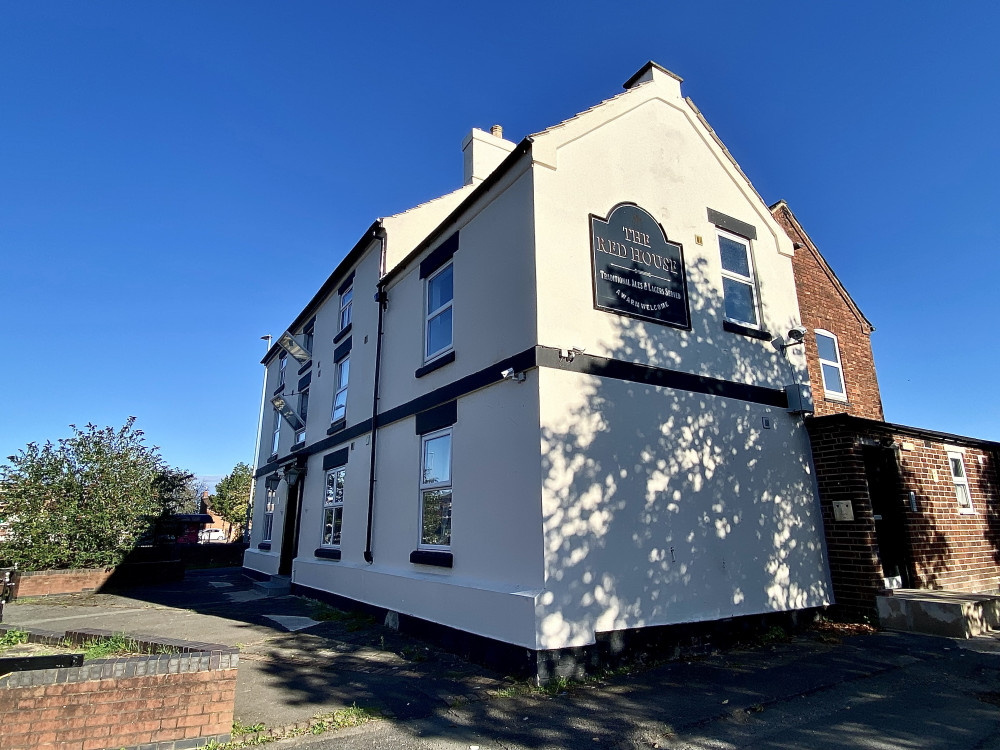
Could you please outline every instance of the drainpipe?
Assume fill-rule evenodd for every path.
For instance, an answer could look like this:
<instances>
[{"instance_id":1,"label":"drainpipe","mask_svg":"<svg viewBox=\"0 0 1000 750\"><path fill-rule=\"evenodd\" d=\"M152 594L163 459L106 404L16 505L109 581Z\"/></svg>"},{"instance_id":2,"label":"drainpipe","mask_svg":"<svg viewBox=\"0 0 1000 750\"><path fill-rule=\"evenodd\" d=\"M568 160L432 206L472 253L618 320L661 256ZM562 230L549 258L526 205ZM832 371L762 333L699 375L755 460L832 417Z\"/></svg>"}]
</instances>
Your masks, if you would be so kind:
<instances>
[{"instance_id":1,"label":"drainpipe","mask_svg":"<svg viewBox=\"0 0 1000 750\"><path fill-rule=\"evenodd\" d=\"M373 564L374 560L372 546L373 516L375 495L376 469L376 449L378 429L379 390L384 313L387 307L387 293L380 280L375 297L378 307L378 316L375 358L372 411L371 424L370 466L366 542L364 558L368 564ZM378 228L377 233L382 245L381 253L384 260L386 234L384 228Z\"/></svg>"}]
</instances>

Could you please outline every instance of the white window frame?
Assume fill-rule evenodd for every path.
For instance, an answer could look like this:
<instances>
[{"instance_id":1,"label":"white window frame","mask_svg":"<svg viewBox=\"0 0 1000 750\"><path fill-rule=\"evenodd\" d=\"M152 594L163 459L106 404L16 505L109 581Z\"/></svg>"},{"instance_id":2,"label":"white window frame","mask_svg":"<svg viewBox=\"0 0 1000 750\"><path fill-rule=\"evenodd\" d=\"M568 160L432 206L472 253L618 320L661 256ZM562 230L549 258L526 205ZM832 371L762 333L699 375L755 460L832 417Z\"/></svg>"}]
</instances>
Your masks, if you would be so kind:
<instances>
[{"instance_id":1,"label":"white window frame","mask_svg":"<svg viewBox=\"0 0 1000 750\"><path fill-rule=\"evenodd\" d=\"M314 324L309 324L303 331L302 336L303 342L302 347L306 349L311 357L314 343Z\"/></svg>"},{"instance_id":2,"label":"white window frame","mask_svg":"<svg viewBox=\"0 0 1000 750\"><path fill-rule=\"evenodd\" d=\"M273 409L274 417L272 432L272 449L270 455L274 456L278 454L280 442L281 416L277 409Z\"/></svg>"},{"instance_id":3,"label":"white window frame","mask_svg":"<svg viewBox=\"0 0 1000 750\"><path fill-rule=\"evenodd\" d=\"M309 389L305 388L299 393L298 408L297 412L303 424L302 429L298 430L295 435L295 444L305 443L308 406L309 393Z\"/></svg>"},{"instance_id":4,"label":"white window frame","mask_svg":"<svg viewBox=\"0 0 1000 750\"><path fill-rule=\"evenodd\" d=\"M347 394L349 385L350 359L350 353L338 361L335 365L336 388L331 413L331 423L346 419ZM338 417L337 412L338 404L341 394L343 394L343 414ZM343 368L346 363L347 367L347 378L342 381Z\"/></svg>"},{"instance_id":5,"label":"white window frame","mask_svg":"<svg viewBox=\"0 0 1000 750\"><path fill-rule=\"evenodd\" d=\"M278 385L282 388L286 382L286 370L288 357L286 352L279 357L279 381Z\"/></svg>"},{"instance_id":6,"label":"white window frame","mask_svg":"<svg viewBox=\"0 0 1000 750\"><path fill-rule=\"evenodd\" d=\"M823 329L814 329L814 334L817 338L816 347L817 355L820 365L820 374L823 385L825 397L832 400L847 402L846 383L842 361L842 356L839 347L839 340L837 336L831 332ZM830 389L827 384L823 365L827 365L838 370L843 391L839 392ZM820 355L819 350L820 349L818 339L821 335L833 340L834 347L837 361L832 361L824 358Z\"/></svg>"},{"instance_id":7,"label":"white window frame","mask_svg":"<svg viewBox=\"0 0 1000 750\"><path fill-rule=\"evenodd\" d=\"M339 330L341 331L347 328L351 324L352 318L353 292L353 284L340 294L339 319Z\"/></svg>"},{"instance_id":8,"label":"white window frame","mask_svg":"<svg viewBox=\"0 0 1000 750\"><path fill-rule=\"evenodd\" d=\"M756 322L745 321L730 317L725 311L725 299L724 284L720 287L723 297L723 311L725 319L742 326L755 329L762 329L761 310L757 284L756 272L752 249L751 240L741 236L716 227L717 243L719 254L721 276L750 287L752 299L752 303L756 318ZM721 236L740 244L745 248L750 276L745 276L736 272L725 269L722 264L722 247L718 240Z\"/></svg>"},{"instance_id":9,"label":"white window frame","mask_svg":"<svg viewBox=\"0 0 1000 750\"><path fill-rule=\"evenodd\" d=\"M454 279L453 262L449 261L427 277L424 286L424 308L425 312L424 331L424 363L430 362L454 350L454 314L453 310L454 294ZM452 310L452 321L449 342L446 346L433 352L427 352L430 341L430 324L432 320L450 309ZM427 310L430 298L430 284L449 269L452 269L453 286L451 299L431 312Z\"/></svg>"},{"instance_id":10,"label":"white window frame","mask_svg":"<svg viewBox=\"0 0 1000 750\"><path fill-rule=\"evenodd\" d=\"M265 495L264 514L263 518L261 542L271 542L273 533L273 523L274 511L276 503L277 487L276 483L269 483L265 482Z\"/></svg>"},{"instance_id":11,"label":"white window frame","mask_svg":"<svg viewBox=\"0 0 1000 750\"><path fill-rule=\"evenodd\" d=\"M453 481L453 464L452 466L454 440L452 427L448 427L421 436L420 450L419 513L418 535L419 539L418 548L430 550L450 550L452 533ZM425 503L424 498L425 492L445 489L452 492L449 502L448 544L433 544L424 542L423 524L424 510ZM426 445L429 441L445 436L449 436L449 474L446 480L437 482L424 482Z\"/></svg>"},{"instance_id":12,"label":"white window frame","mask_svg":"<svg viewBox=\"0 0 1000 750\"><path fill-rule=\"evenodd\" d=\"M346 465L342 465L325 471L323 506L323 510L321 518L320 541L320 547L339 549L341 545L341 540L334 542L332 528L335 528L335 521L339 513L340 520L341 538L343 531L343 519L344 497L346 490ZM331 476L335 477L338 473L343 475L342 482L342 491L338 501L335 491L332 499L329 492ZM331 541L326 542L327 514L331 516Z\"/></svg>"},{"instance_id":13,"label":"white window frame","mask_svg":"<svg viewBox=\"0 0 1000 750\"><path fill-rule=\"evenodd\" d=\"M957 450L952 448L946 451L951 479L954 488L959 514L974 514L976 513L972 500L971 493L971 489L969 485L967 469L964 460L964 451ZM954 468L952 464L952 459L958 459L961 468L963 476L959 477L955 475ZM961 488L963 488L968 502L967 506L963 505Z\"/></svg>"}]
</instances>

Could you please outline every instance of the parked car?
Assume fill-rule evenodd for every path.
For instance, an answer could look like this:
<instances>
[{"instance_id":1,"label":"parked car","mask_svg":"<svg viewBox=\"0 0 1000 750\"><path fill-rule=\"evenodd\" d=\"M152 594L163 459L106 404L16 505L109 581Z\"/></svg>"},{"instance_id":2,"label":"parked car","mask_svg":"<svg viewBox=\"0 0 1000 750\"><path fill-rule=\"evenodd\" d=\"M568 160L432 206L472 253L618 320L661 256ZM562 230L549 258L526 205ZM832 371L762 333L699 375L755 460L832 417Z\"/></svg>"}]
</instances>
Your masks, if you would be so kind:
<instances>
[{"instance_id":1,"label":"parked car","mask_svg":"<svg viewBox=\"0 0 1000 750\"><path fill-rule=\"evenodd\" d=\"M222 529L214 528L210 528L199 531L198 536L199 543L225 543L227 540L226 536Z\"/></svg>"}]
</instances>

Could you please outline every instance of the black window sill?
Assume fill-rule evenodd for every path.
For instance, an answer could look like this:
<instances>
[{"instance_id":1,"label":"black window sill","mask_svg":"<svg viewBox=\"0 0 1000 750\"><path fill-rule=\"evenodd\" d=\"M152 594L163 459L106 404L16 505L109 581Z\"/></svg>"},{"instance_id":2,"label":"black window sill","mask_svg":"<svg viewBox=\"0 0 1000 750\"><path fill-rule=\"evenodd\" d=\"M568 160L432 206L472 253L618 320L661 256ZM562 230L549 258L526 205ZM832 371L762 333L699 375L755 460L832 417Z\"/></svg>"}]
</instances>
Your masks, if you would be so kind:
<instances>
[{"instance_id":1,"label":"black window sill","mask_svg":"<svg viewBox=\"0 0 1000 750\"><path fill-rule=\"evenodd\" d=\"M306 446L305 440L302 442L298 442L290 448L290 452L293 453L303 450Z\"/></svg>"},{"instance_id":2,"label":"black window sill","mask_svg":"<svg viewBox=\"0 0 1000 750\"><path fill-rule=\"evenodd\" d=\"M326 432L327 435L332 435L336 433L344 430L346 426L346 418L341 418L331 424L330 428Z\"/></svg>"},{"instance_id":3,"label":"black window sill","mask_svg":"<svg viewBox=\"0 0 1000 750\"><path fill-rule=\"evenodd\" d=\"M271 543L269 542L262 542L257 545L258 549L267 551L271 549Z\"/></svg>"},{"instance_id":4,"label":"black window sill","mask_svg":"<svg viewBox=\"0 0 1000 750\"><path fill-rule=\"evenodd\" d=\"M742 325L727 320L723 320L723 327L725 331L767 341L771 341L774 337L769 333L762 330Z\"/></svg>"},{"instance_id":5,"label":"black window sill","mask_svg":"<svg viewBox=\"0 0 1000 750\"><path fill-rule=\"evenodd\" d=\"M317 548L314 552L314 556L318 558L333 560L341 560L341 549L323 548Z\"/></svg>"},{"instance_id":6,"label":"black window sill","mask_svg":"<svg viewBox=\"0 0 1000 750\"><path fill-rule=\"evenodd\" d=\"M285 383L281 383L273 392L273 395L280 395L284 389Z\"/></svg>"},{"instance_id":7,"label":"black window sill","mask_svg":"<svg viewBox=\"0 0 1000 750\"><path fill-rule=\"evenodd\" d=\"M312 360L310 359L303 364L298 370L298 374L301 375L305 372L310 369L312 364Z\"/></svg>"},{"instance_id":8,"label":"black window sill","mask_svg":"<svg viewBox=\"0 0 1000 750\"><path fill-rule=\"evenodd\" d=\"M335 344L339 343L342 340L348 335L349 335L352 328L352 323L350 323L345 327L334 337L333 342Z\"/></svg>"},{"instance_id":9,"label":"black window sill","mask_svg":"<svg viewBox=\"0 0 1000 750\"><path fill-rule=\"evenodd\" d=\"M415 371L415 377L420 378L442 367L455 361L455 352L452 351L448 353L420 368Z\"/></svg>"},{"instance_id":10,"label":"black window sill","mask_svg":"<svg viewBox=\"0 0 1000 750\"><path fill-rule=\"evenodd\" d=\"M277 460L278 458L278 453L273 453L267 458L267 463L271 463Z\"/></svg>"},{"instance_id":11,"label":"black window sill","mask_svg":"<svg viewBox=\"0 0 1000 750\"><path fill-rule=\"evenodd\" d=\"M410 553L410 562L416 564L433 566L449 568L453 568L453 554L449 552L430 550L415 550Z\"/></svg>"}]
</instances>

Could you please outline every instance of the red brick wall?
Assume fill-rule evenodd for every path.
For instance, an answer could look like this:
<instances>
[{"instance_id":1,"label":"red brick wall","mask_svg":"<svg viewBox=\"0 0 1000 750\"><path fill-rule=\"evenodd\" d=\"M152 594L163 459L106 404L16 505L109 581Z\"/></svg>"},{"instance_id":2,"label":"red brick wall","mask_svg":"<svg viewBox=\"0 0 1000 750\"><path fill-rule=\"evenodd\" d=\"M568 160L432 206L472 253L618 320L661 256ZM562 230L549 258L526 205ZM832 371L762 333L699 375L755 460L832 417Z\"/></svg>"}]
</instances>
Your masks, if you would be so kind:
<instances>
[{"instance_id":1,"label":"red brick wall","mask_svg":"<svg viewBox=\"0 0 1000 750\"><path fill-rule=\"evenodd\" d=\"M851 614L870 614L874 607L874 597L883 584L875 534L875 524L862 455L863 444L896 445L901 484L899 495L895 500L903 517L907 546L907 567L911 587L973 592L996 591L1000 585L1000 477L998 471L999 452L991 444L957 437L953 442L937 433L864 420L829 417L807 420L812 447L830 561L832 579L837 606ZM950 446L964 446L965 463L974 514L960 514L946 454ZM832 501L852 500L855 521L833 521ZM916 493L917 511L910 509L909 492Z\"/></svg>"},{"instance_id":2,"label":"red brick wall","mask_svg":"<svg viewBox=\"0 0 1000 750\"><path fill-rule=\"evenodd\" d=\"M14 589L14 598L76 593L99 589L112 576L114 569L81 569L23 572L17 573Z\"/></svg>"},{"instance_id":3,"label":"red brick wall","mask_svg":"<svg viewBox=\"0 0 1000 750\"><path fill-rule=\"evenodd\" d=\"M16 672L0 677L0 750L99 750L147 745L173 748L176 741L191 742L186 747L205 745L210 740L228 742L233 720L238 658L234 648L219 647L220 651L157 655L92 661L76 668Z\"/></svg>"},{"instance_id":4,"label":"red brick wall","mask_svg":"<svg viewBox=\"0 0 1000 750\"><path fill-rule=\"evenodd\" d=\"M808 330L805 346L808 369L817 417L840 412L881 421L884 417L870 340L872 328L849 299L815 246L786 205L779 203L772 213L796 246L793 265L801 322ZM848 402L825 398L814 330L818 328L831 332L838 340Z\"/></svg>"}]
</instances>

